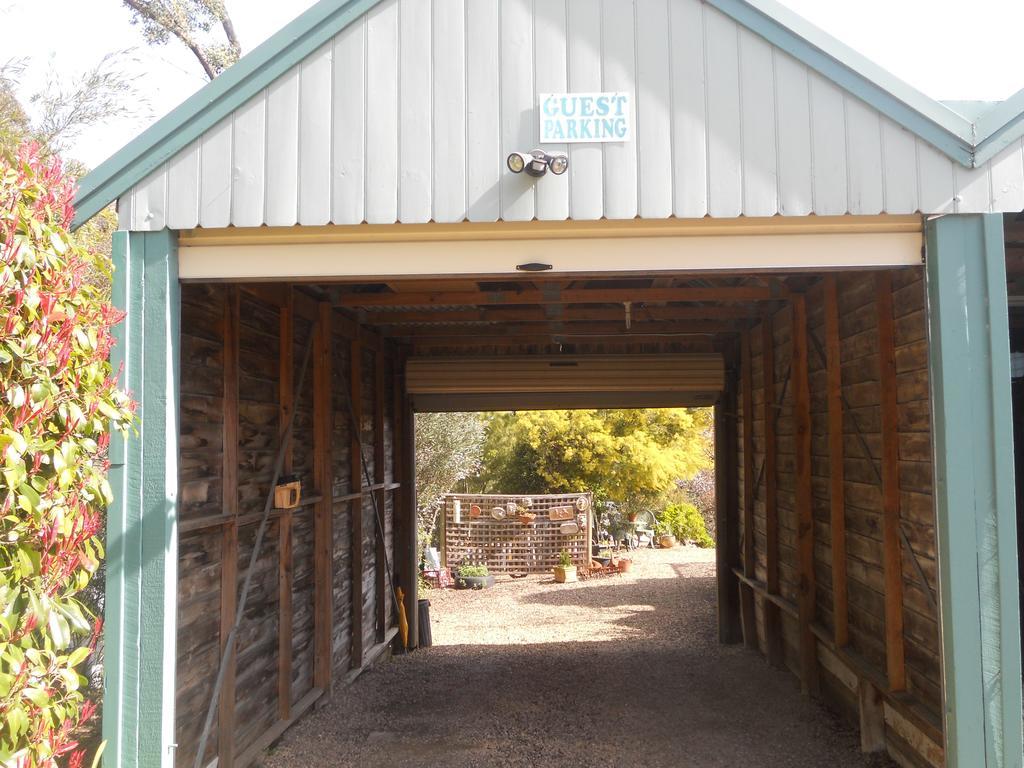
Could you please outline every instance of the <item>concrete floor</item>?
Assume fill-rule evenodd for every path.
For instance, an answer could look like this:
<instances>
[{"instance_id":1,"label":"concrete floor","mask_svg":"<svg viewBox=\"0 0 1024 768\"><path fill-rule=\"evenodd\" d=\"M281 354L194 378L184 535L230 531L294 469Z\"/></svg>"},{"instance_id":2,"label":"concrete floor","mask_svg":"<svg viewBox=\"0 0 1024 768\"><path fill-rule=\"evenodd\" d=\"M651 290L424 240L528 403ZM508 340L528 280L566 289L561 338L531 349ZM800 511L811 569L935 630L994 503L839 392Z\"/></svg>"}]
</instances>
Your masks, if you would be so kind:
<instances>
[{"instance_id":1,"label":"concrete floor","mask_svg":"<svg viewBox=\"0 0 1024 768\"><path fill-rule=\"evenodd\" d=\"M556 586L548 576L501 581L492 590L431 592L434 647L382 663L348 688L337 690L333 701L298 724L262 760L267 768L319 766L479 768L483 766L652 766L668 768L756 766L760 768L856 768L891 765L885 758L861 756L856 732L817 703L801 696L794 677L769 667L761 657L738 646L720 647L715 636L714 552L687 548L640 552L629 575Z\"/></svg>"}]
</instances>

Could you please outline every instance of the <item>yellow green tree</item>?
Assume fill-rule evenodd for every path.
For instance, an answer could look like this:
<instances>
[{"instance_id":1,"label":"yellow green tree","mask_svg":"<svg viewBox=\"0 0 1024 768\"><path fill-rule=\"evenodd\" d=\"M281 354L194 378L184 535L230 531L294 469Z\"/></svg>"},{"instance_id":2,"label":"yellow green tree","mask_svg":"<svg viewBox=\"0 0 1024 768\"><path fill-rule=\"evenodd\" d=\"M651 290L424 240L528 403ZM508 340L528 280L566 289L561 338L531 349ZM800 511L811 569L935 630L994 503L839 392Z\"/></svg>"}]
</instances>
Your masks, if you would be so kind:
<instances>
[{"instance_id":1,"label":"yellow green tree","mask_svg":"<svg viewBox=\"0 0 1024 768\"><path fill-rule=\"evenodd\" d=\"M496 414L489 420L481 480L485 491L509 493L567 493L592 491L599 501L610 500L629 507L651 505L679 481L688 479L711 465L710 450L712 415L710 409L643 409L639 410L559 410Z\"/></svg>"}]
</instances>

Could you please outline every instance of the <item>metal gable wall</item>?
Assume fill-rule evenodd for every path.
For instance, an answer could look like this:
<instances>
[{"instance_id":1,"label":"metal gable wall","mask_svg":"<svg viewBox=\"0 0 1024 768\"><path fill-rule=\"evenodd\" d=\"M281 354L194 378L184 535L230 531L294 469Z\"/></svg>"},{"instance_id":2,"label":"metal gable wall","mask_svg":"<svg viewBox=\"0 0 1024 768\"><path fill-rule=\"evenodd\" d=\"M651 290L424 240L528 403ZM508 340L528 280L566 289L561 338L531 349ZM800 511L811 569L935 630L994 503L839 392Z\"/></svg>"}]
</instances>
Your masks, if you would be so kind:
<instances>
[{"instance_id":1,"label":"metal gable wall","mask_svg":"<svg viewBox=\"0 0 1024 768\"><path fill-rule=\"evenodd\" d=\"M134 231L202 227L525 220L734 217L747 216L1020 211L1024 206L1024 141L1018 139L978 169L968 169L701 0L447 0L386 0L119 199L120 226ZM507 152L531 150L537 143L537 92L621 90L633 93L634 140L621 144L557 146L570 154L570 173L533 182L504 170Z\"/></svg>"}]
</instances>

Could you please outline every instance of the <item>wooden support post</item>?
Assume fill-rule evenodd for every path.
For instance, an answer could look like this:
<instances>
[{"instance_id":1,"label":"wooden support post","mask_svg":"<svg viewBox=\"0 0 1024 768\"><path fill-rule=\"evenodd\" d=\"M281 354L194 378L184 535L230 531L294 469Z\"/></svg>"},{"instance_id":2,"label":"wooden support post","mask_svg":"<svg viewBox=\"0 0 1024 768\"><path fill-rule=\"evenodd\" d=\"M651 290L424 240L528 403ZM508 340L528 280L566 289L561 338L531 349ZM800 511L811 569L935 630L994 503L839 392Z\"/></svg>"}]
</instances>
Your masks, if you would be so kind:
<instances>
[{"instance_id":1,"label":"wooden support post","mask_svg":"<svg viewBox=\"0 0 1024 768\"><path fill-rule=\"evenodd\" d=\"M1020 766L1023 752L1019 580L1014 479L1010 352L1003 214L941 216L926 220L929 335L929 372L933 396L936 516L944 690L943 710L946 766L952 768Z\"/></svg>"},{"instance_id":2,"label":"wooden support post","mask_svg":"<svg viewBox=\"0 0 1024 768\"><path fill-rule=\"evenodd\" d=\"M884 717L884 698L881 692L870 682L861 678L858 685L858 701L861 751L865 753L885 752L886 748L886 729Z\"/></svg>"},{"instance_id":3,"label":"wooden support post","mask_svg":"<svg viewBox=\"0 0 1024 768\"><path fill-rule=\"evenodd\" d=\"M236 518L238 514L238 485L239 378L240 292L237 286L230 286L225 291L223 326L222 463L222 513ZM223 654L228 636L235 622L238 585L238 526L233 520L222 527L220 633L221 650ZM218 705L218 765L228 768L234 765L235 697L235 684L237 651L233 650L229 658Z\"/></svg>"},{"instance_id":4,"label":"wooden support post","mask_svg":"<svg viewBox=\"0 0 1024 768\"><path fill-rule=\"evenodd\" d=\"M112 245L113 275L112 301L127 314L114 330L118 342L110 353L114 371L123 366L122 384L139 402L140 430L129 436L111 435L109 479L115 496L107 512L107 567L104 610L104 678L103 737L106 742L105 764L126 768L148 767L170 768L174 764L177 639L179 407L180 403L180 293L177 233L166 229L153 232L114 232Z\"/></svg>"},{"instance_id":5,"label":"wooden support post","mask_svg":"<svg viewBox=\"0 0 1024 768\"><path fill-rule=\"evenodd\" d=\"M314 519L314 686L328 691L331 685L333 618L333 532L332 519L333 497L333 464L331 456L331 442L333 430L333 412L331 389L332 308L328 302L321 302L314 334L313 375L313 412L314 428L313 465L314 483L320 498L313 509Z\"/></svg>"},{"instance_id":6,"label":"wooden support post","mask_svg":"<svg viewBox=\"0 0 1024 768\"><path fill-rule=\"evenodd\" d=\"M406 491L404 443L405 439L404 406L402 395L402 378L400 361L395 358L395 349L388 344L387 352L393 356L392 377L392 441L393 458L391 482L400 484L392 497L393 513L392 550L393 554L392 573L394 587L401 587L404 593L407 589L407 583L411 574L407 569L404 549L408 536L408 523L405 513L405 497ZM396 636L396 649L402 648L402 637ZM413 541L415 541L415 527L413 527ZM409 610L406 606L406 614L408 619Z\"/></svg>"},{"instance_id":7,"label":"wooden support post","mask_svg":"<svg viewBox=\"0 0 1024 768\"><path fill-rule=\"evenodd\" d=\"M380 516L380 528L374 525L375 554L376 642L382 642L385 636L387 619L387 607L390 603L386 593L388 582L386 578L386 542L384 538L385 511L386 491L380 490L374 492L376 496L376 509ZM375 484L382 485L385 481L385 421L384 416L385 380L385 358L383 349L375 353L374 386L375 390L374 403L375 407L374 418L374 454Z\"/></svg>"},{"instance_id":8,"label":"wooden support post","mask_svg":"<svg viewBox=\"0 0 1024 768\"><path fill-rule=\"evenodd\" d=\"M357 327L356 334L350 344L350 395L352 399L352 422L350 426L350 493L357 496L350 502L351 546L351 636L350 665L352 669L361 669L363 661L363 522L362 497L363 481L362 477L360 432L362 425L362 345L359 339Z\"/></svg>"},{"instance_id":9,"label":"wooden support post","mask_svg":"<svg viewBox=\"0 0 1024 768\"><path fill-rule=\"evenodd\" d=\"M417 499L415 477L416 472L415 457L415 418L410 397L405 385L404 360L399 364L402 369L400 392L400 417L402 425L402 474L399 479L402 484L402 502L401 517L404 522L404 534L400 542L396 542L396 553L401 546L402 555L395 558L401 562L404 575L405 602L409 629L409 648L418 647L419 626L418 619L418 578L419 544L417 530Z\"/></svg>"},{"instance_id":10,"label":"wooden support post","mask_svg":"<svg viewBox=\"0 0 1024 768\"><path fill-rule=\"evenodd\" d=\"M293 557L292 536L293 514L289 511L282 514L279 523L279 557L278 580L279 615L278 628L278 717L285 722L291 718L291 695L293 627L292 595L293 589ZM279 405L278 434L284 435L293 408L294 324L294 296L289 286L285 302L280 309L279 332ZM283 473L290 474L293 468L293 453L291 440L285 448Z\"/></svg>"},{"instance_id":11,"label":"wooden support post","mask_svg":"<svg viewBox=\"0 0 1024 768\"><path fill-rule=\"evenodd\" d=\"M900 534L897 391L895 361L895 324L893 312L891 273L884 271L876 275L876 295L880 372L879 390L880 394L882 459L881 463L883 508L882 519L886 654L889 687L891 691L900 691L906 688L905 654L903 632L903 582Z\"/></svg>"},{"instance_id":12,"label":"wooden support post","mask_svg":"<svg viewBox=\"0 0 1024 768\"><path fill-rule=\"evenodd\" d=\"M802 691L817 694L819 689L816 640L811 626L815 618L816 584L814 565L814 526L812 505L811 424L806 303L804 295L794 295L791 300L792 314L792 363L791 376L794 386L793 408L795 443L795 501L797 520L798 604L799 646Z\"/></svg>"},{"instance_id":13,"label":"wooden support post","mask_svg":"<svg viewBox=\"0 0 1024 768\"><path fill-rule=\"evenodd\" d=\"M829 455L831 556L834 633L834 642L839 649L848 644L848 599L845 519L843 417L839 316L837 296L837 279L832 273L824 277L823 298L824 303Z\"/></svg>"},{"instance_id":14,"label":"wooden support post","mask_svg":"<svg viewBox=\"0 0 1024 768\"><path fill-rule=\"evenodd\" d=\"M745 576L750 579L755 578L754 515L753 427L753 381L751 364L750 331L741 336L741 366L743 434L742 439L743 453L743 571ZM741 615L745 646L750 649L758 649L758 644L754 593L751 587L745 583L740 585Z\"/></svg>"},{"instance_id":15,"label":"wooden support post","mask_svg":"<svg viewBox=\"0 0 1024 768\"><path fill-rule=\"evenodd\" d=\"M763 470L765 481L765 493L764 498L766 533L766 591L772 595L780 594L779 564L779 531L777 477L777 442L776 438L777 406L776 402L774 322L770 314L762 320L762 344L763 396L762 410L765 451ZM782 630L782 617L780 607L771 600L763 600L763 607L768 662L779 668L785 667L785 654Z\"/></svg>"},{"instance_id":16,"label":"wooden support post","mask_svg":"<svg viewBox=\"0 0 1024 768\"><path fill-rule=\"evenodd\" d=\"M738 468L736 403L737 397L737 377L734 369L727 373L725 388L715 408L716 556L716 564L718 591L718 623L720 644L732 644L742 641L742 629L739 599L739 582L733 570L740 563L739 531L740 515L737 494Z\"/></svg>"}]
</instances>

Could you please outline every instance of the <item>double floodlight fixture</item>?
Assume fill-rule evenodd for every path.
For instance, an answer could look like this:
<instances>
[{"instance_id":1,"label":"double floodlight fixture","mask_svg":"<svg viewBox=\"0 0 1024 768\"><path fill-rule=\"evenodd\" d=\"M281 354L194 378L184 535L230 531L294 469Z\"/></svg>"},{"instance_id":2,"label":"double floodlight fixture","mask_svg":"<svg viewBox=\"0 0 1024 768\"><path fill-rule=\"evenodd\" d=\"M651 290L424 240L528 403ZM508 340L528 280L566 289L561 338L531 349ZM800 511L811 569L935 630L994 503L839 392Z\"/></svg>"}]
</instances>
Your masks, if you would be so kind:
<instances>
[{"instance_id":1,"label":"double floodlight fixture","mask_svg":"<svg viewBox=\"0 0 1024 768\"><path fill-rule=\"evenodd\" d=\"M513 152L507 156L507 166L510 171L517 174L525 171L530 177L543 177L549 169L554 175L563 175L568 168L568 157L563 153L549 154L540 149L535 149L528 153Z\"/></svg>"}]
</instances>

